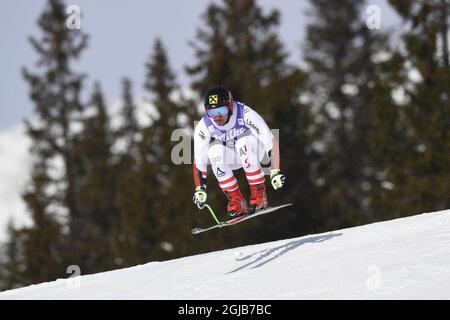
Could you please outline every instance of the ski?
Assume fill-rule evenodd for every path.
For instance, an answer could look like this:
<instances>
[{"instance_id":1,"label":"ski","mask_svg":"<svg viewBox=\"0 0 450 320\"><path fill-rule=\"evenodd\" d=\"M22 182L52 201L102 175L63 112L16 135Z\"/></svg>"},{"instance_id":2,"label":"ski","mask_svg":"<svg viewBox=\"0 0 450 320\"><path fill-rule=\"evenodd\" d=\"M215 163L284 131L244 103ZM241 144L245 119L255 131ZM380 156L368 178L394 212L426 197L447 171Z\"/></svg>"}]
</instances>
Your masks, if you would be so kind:
<instances>
[{"instance_id":1,"label":"ski","mask_svg":"<svg viewBox=\"0 0 450 320\"><path fill-rule=\"evenodd\" d=\"M225 221L219 221L217 224L207 228L196 228L192 229L191 233L195 235L198 234L218 228L229 226L231 226L252 218L272 212L273 212L279 209L292 205L292 203L287 203L289 204L285 204L278 206L265 208L267 209L260 210L252 214L248 214L235 218Z\"/></svg>"}]
</instances>

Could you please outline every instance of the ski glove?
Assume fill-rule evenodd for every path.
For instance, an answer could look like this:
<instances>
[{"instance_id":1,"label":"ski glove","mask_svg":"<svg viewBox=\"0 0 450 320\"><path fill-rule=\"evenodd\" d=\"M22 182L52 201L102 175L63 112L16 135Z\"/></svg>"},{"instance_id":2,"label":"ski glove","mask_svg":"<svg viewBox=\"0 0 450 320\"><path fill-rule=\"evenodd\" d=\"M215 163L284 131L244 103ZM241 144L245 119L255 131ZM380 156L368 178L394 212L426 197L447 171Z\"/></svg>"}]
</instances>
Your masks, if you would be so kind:
<instances>
[{"instance_id":1,"label":"ski glove","mask_svg":"<svg viewBox=\"0 0 450 320\"><path fill-rule=\"evenodd\" d=\"M282 188L285 183L286 180L286 176L282 173L281 173L279 169L272 169L271 172L270 178L272 186L275 190Z\"/></svg>"},{"instance_id":2,"label":"ski glove","mask_svg":"<svg viewBox=\"0 0 450 320\"><path fill-rule=\"evenodd\" d=\"M196 189L196 190L193 197L193 201L197 206L199 209L203 209L207 198L207 194L205 189L203 187L199 186Z\"/></svg>"}]
</instances>

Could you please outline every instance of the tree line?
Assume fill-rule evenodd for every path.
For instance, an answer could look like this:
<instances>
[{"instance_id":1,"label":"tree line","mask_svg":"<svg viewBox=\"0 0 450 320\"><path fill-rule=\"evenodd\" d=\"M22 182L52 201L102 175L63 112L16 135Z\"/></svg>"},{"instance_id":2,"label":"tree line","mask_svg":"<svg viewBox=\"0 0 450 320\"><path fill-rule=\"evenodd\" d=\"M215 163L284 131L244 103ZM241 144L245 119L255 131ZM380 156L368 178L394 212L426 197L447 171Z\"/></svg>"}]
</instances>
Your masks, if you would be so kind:
<instances>
[{"instance_id":1,"label":"tree line","mask_svg":"<svg viewBox=\"0 0 450 320\"><path fill-rule=\"evenodd\" d=\"M370 30L366 24L366 1L309 1L306 35L303 47L304 66L288 63L289 54L279 36L278 29L282 18L277 10L264 11L256 0L223 0L205 7L195 38L190 42L196 60L184 69L191 79L190 88L197 94L197 98L186 97L173 71L162 39L155 39L143 70L146 76L143 85L147 100L154 107L145 126L139 120L133 89L134 84L128 77L122 80L120 125L114 126L99 82L86 89L87 75L74 71L73 66L88 46L89 38L83 31L66 29L65 3L61 0L49 0L38 21L42 38L30 38L31 45L38 54L37 69L22 69L37 118L26 122L27 133L33 141L31 151L34 161L29 183L22 195L34 225L27 227L8 227L9 238L2 246L0 260L0 290L69 277L67 266L78 265L83 275L244 245L321 232L442 209L450 208L450 106L449 99L450 77L448 27L450 2L446 0L409 1L389 0L389 4L401 18L406 28L400 39L394 42L388 30ZM192 133L193 123L202 116L197 108L206 89L217 84L227 85L237 99L257 110L271 127L280 130L281 167L288 177L286 188L276 192L268 188L269 203L294 202L293 206L281 214L268 216L237 227L197 236L190 235L190 228L213 223L206 212L199 211L192 203L193 183L191 165L175 165L170 157L173 149L172 133L179 128ZM225 212L226 201L210 171L208 179L208 198L218 212ZM244 193L248 195L245 178L241 174L238 180ZM90 99L82 99L87 91Z\"/></svg>"}]
</instances>

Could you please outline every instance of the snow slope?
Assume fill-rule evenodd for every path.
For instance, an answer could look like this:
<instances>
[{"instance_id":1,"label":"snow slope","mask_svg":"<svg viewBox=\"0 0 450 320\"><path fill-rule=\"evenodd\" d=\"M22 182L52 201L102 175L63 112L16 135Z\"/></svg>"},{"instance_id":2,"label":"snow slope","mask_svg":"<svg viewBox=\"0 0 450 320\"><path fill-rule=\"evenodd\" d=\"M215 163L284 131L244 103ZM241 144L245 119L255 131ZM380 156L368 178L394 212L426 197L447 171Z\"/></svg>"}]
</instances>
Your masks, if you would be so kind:
<instances>
[{"instance_id":1,"label":"snow slope","mask_svg":"<svg viewBox=\"0 0 450 320\"><path fill-rule=\"evenodd\" d=\"M225 250L162 262L154 262L125 269L55 281L0 293L0 299L217 299L242 299L246 300L263 299L450 299L450 210L436 212L325 233ZM227 232L221 229L216 232Z\"/></svg>"}]
</instances>

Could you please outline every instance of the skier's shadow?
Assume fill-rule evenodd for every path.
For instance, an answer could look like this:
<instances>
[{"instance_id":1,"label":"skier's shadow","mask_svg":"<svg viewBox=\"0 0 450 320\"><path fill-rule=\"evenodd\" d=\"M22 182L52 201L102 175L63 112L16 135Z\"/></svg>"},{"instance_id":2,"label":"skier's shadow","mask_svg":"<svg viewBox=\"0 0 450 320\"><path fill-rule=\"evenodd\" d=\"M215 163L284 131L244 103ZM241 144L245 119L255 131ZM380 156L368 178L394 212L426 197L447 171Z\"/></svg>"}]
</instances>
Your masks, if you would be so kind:
<instances>
[{"instance_id":1,"label":"skier's shadow","mask_svg":"<svg viewBox=\"0 0 450 320\"><path fill-rule=\"evenodd\" d=\"M314 236L302 239L289 242L283 245L272 248L266 249L253 253L246 255L241 256L236 258L236 261L242 261L250 259L256 256L256 259L249 262L244 265L229 272L226 274L230 274L239 271L248 267L252 269L258 268L276 259L290 251L291 251L305 244L310 243L317 243L325 241L335 237L342 236L342 233L329 233L322 235Z\"/></svg>"}]
</instances>

